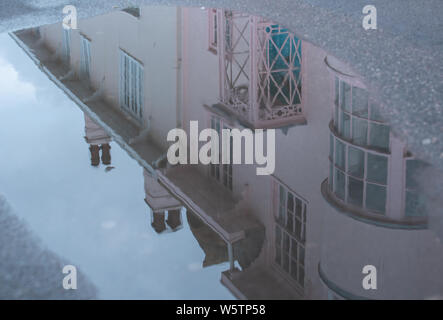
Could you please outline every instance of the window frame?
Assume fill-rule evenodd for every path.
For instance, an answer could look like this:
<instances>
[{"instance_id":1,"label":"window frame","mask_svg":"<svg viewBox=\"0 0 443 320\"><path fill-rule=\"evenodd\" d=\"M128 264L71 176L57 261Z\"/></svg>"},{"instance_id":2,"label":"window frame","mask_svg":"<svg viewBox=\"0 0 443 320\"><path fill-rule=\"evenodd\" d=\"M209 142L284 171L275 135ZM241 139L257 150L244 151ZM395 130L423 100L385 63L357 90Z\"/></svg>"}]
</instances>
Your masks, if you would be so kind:
<instances>
[{"instance_id":1,"label":"window frame","mask_svg":"<svg viewBox=\"0 0 443 320\"><path fill-rule=\"evenodd\" d=\"M119 52L119 105L122 110L129 113L140 125L143 119L144 95L144 66L142 62L131 55L126 51L120 47ZM126 64L129 68L126 69ZM135 70L135 76L133 73ZM135 84L133 85L134 80Z\"/></svg>"},{"instance_id":2,"label":"window frame","mask_svg":"<svg viewBox=\"0 0 443 320\"><path fill-rule=\"evenodd\" d=\"M81 48L80 63L80 73L83 78L84 76L89 83L91 76L91 43L91 39L84 34L80 32L80 39L81 43L80 50ZM84 45L87 44L86 46Z\"/></svg>"},{"instance_id":3,"label":"window frame","mask_svg":"<svg viewBox=\"0 0 443 320\"><path fill-rule=\"evenodd\" d=\"M274 194L274 217L272 245L273 251L271 263L286 278L298 288L303 291L306 281L306 239L307 213L308 201L303 198L274 176L273 186ZM288 203L286 203L291 193L293 200L293 214L292 231L287 229L288 209ZM285 236L289 238L289 245L287 249L288 263L288 270L285 270L284 263L285 245L284 247ZM284 206L286 210L284 221L280 220L280 210L282 202L281 191L283 189L285 193L284 201ZM300 238L296 233L296 220L300 220L301 225L300 234ZM301 213L300 218L297 218L296 209L297 200L301 205ZM294 252L293 248L294 242L297 246L296 252L297 258L294 260L292 256ZM293 263L295 263L297 268L295 278L292 272ZM301 281L300 269L303 269L303 280ZM278 239L278 234L277 230L280 230L280 239ZM303 257L301 257L301 248L303 252ZM276 262L279 257L280 263Z\"/></svg>"},{"instance_id":4,"label":"window frame","mask_svg":"<svg viewBox=\"0 0 443 320\"><path fill-rule=\"evenodd\" d=\"M219 10L215 8L209 8L208 11L208 51L209 51L214 54L217 55L218 51L219 33L220 21L218 12Z\"/></svg>"},{"instance_id":5,"label":"window frame","mask_svg":"<svg viewBox=\"0 0 443 320\"><path fill-rule=\"evenodd\" d=\"M222 152L223 144L222 146L223 141L222 130L225 129L232 129L232 127L221 117L214 114L210 114L209 119L209 127L217 131L219 139L219 164L209 164L209 176L222 185L228 190L232 192L234 184L233 173L233 140L230 136L230 164L222 164L222 158L223 154ZM219 124L219 130L212 124Z\"/></svg>"}]
</instances>

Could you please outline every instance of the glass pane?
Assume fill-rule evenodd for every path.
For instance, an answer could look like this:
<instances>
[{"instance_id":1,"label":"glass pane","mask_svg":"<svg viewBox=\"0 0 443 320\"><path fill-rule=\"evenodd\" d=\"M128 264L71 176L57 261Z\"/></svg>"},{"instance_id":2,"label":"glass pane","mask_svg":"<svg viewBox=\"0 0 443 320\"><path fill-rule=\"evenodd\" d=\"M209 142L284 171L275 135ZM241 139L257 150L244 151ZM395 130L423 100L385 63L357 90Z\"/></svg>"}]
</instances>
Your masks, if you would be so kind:
<instances>
[{"instance_id":1,"label":"glass pane","mask_svg":"<svg viewBox=\"0 0 443 320\"><path fill-rule=\"evenodd\" d=\"M353 87L352 90L353 99L352 106L352 113L361 117L367 118L368 116L368 92L365 90L357 87Z\"/></svg>"},{"instance_id":2,"label":"glass pane","mask_svg":"<svg viewBox=\"0 0 443 320\"><path fill-rule=\"evenodd\" d=\"M363 178L364 174L364 153L362 150L349 146L348 153L348 173L356 177L358 177Z\"/></svg>"},{"instance_id":3,"label":"glass pane","mask_svg":"<svg viewBox=\"0 0 443 320\"><path fill-rule=\"evenodd\" d=\"M301 224L300 220L296 219L295 220L295 234L297 238L297 239L301 240L302 239L301 230Z\"/></svg>"},{"instance_id":4,"label":"glass pane","mask_svg":"<svg viewBox=\"0 0 443 320\"><path fill-rule=\"evenodd\" d=\"M377 155L369 153L368 152L367 173L367 180L371 182L374 182L382 184L386 184L387 182L387 163L388 165L387 157Z\"/></svg>"},{"instance_id":5,"label":"glass pane","mask_svg":"<svg viewBox=\"0 0 443 320\"><path fill-rule=\"evenodd\" d=\"M413 217L426 216L426 205L424 197L420 194L415 192L407 191L406 192L406 207L405 212L406 216Z\"/></svg>"},{"instance_id":6,"label":"glass pane","mask_svg":"<svg viewBox=\"0 0 443 320\"><path fill-rule=\"evenodd\" d=\"M330 190L332 190L333 182L333 165L331 161L329 164L329 174L328 183Z\"/></svg>"},{"instance_id":7,"label":"glass pane","mask_svg":"<svg viewBox=\"0 0 443 320\"><path fill-rule=\"evenodd\" d=\"M294 213L290 211L287 211L287 217L286 226L287 230L290 230L288 231L293 232Z\"/></svg>"},{"instance_id":8,"label":"glass pane","mask_svg":"<svg viewBox=\"0 0 443 320\"><path fill-rule=\"evenodd\" d=\"M297 265L296 261L292 260L291 263L291 277L295 280L297 280Z\"/></svg>"},{"instance_id":9,"label":"glass pane","mask_svg":"<svg viewBox=\"0 0 443 320\"><path fill-rule=\"evenodd\" d=\"M303 288L304 284L304 270L299 264L299 279L298 281L299 283Z\"/></svg>"},{"instance_id":10,"label":"glass pane","mask_svg":"<svg viewBox=\"0 0 443 320\"><path fill-rule=\"evenodd\" d=\"M367 144L367 134L368 124L367 120L356 118L358 117L353 117L352 124L352 141L356 144L364 146Z\"/></svg>"},{"instance_id":11,"label":"glass pane","mask_svg":"<svg viewBox=\"0 0 443 320\"><path fill-rule=\"evenodd\" d=\"M336 140L336 147L335 164L339 167L343 169L345 168L345 144L344 144L338 140Z\"/></svg>"},{"instance_id":12,"label":"glass pane","mask_svg":"<svg viewBox=\"0 0 443 320\"><path fill-rule=\"evenodd\" d=\"M276 244L275 260L276 263L281 266L281 247L277 245Z\"/></svg>"},{"instance_id":13,"label":"glass pane","mask_svg":"<svg viewBox=\"0 0 443 320\"><path fill-rule=\"evenodd\" d=\"M346 111L351 112L351 88L347 83L343 82L341 82L341 108Z\"/></svg>"},{"instance_id":14,"label":"glass pane","mask_svg":"<svg viewBox=\"0 0 443 320\"><path fill-rule=\"evenodd\" d=\"M289 256L287 254L283 253L283 266L282 264L283 269L287 272L289 272Z\"/></svg>"},{"instance_id":15,"label":"glass pane","mask_svg":"<svg viewBox=\"0 0 443 320\"><path fill-rule=\"evenodd\" d=\"M303 266L304 266L305 254L305 252L304 247L300 246L299 247L299 264Z\"/></svg>"},{"instance_id":16,"label":"glass pane","mask_svg":"<svg viewBox=\"0 0 443 320\"><path fill-rule=\"evenodd\" d=\"M348 202L355 205L360 206L362 206L363 196L363 181L355 179L351 177L349 177L348 190Z\"/></svg>"},{"instance_id":17,"label":"glass pane","mask_svg":"<svg viewBox=\"0 0 443 320\"><path fill-rule=\"evenodd\" d=\"M334 104L338 106L339 104L339 78L337 77L335 77L335 97Z\"/></svg>"},{"instance_id":18,"label":"glass pane","mask_svg":"<svg viewBox=\"0 0 443 320\"><path fill-rule=\"evenodd\" d=\"M382 122L384 121L381 115L378 110L379 108L378 103L377 105L374 101L370 101L370 119L373 120Z\"/></svg>"},{"instance_id":19,"label":"glass pane","mask_svg":"<svg viewBox=\"0 0 443 320\"><path fill-rule=\"evenodd\" d=\"M296 198L296 212L295 210L296 216L300 219L301 219L302 207L302 201L300 199Z\"/></svg>"},{"instance_id":20,"label":"glass pane","mask_svg":"<svg viewBox=\"0 0 443 320\"><path fill-rule=\"evenodd\" d=\"M411 189L415 189L419 186L417 181L417 177L419 177L420 173L420 172L423 168L427 166L424 162L419 160L413 159L409 160L407 160L406 165L406 188Z\"/></svg>"},{"instance_id":21,"label":"glass pane","mask_svg":"<svg viewBox=\"0 0 443 320\"><path fill-rule=\"evenodd\" d=\"M343 200L344 200L345 194L345 177L344 173L343 173L337 169L335 169L335 189L334 191L337 196Z\"/></svg>"},{"instance_id":22,"label":"glass pane","mask_svg":"<svg viewBox=\"0 0 443 320\"><path fill-rule=\"evenodd\" d=\"M291 247L291 255L292 259L296 261L297 259L298 248L297 243L295 240L292 240Z\"/></svg>"},{"instance_id":23,"label":"glass pane","mask_svg":"<svg viewBox=\"0 0 443 320\"><path fill-rule=\"evenodd\" d=\"M339 134L343 136L344 138L349 139L351 138L350 131L350 116L342 111L341 109L340 111L341 122L340 127Z\"/></svg>"},{"instance_id":24,"label":"glass pane","mask_svg":"<svg viewBox=\"0 0 443 320\"><path fill-rule=\"evenodd\" d=\"M276 226L275 233L276 231L276 240L275 238L276 245L280 246L281 244L282 231L281 230L279 226Z\"/></svg>"},{"instance_id":25,"label":"glass pane","mask_svg":"<svg viewBox=\"0 0 443 320\"><path fill-rule=\"evenodd\" d=\"M384 213L385 211L386 199L386 188L384 187L368 183L367 182L366 199L366 207L370 210L375 211L380 213Z\"/></svg>"},{"instance_id":26,"label":"glass pane","mask_svg":"<svg viewBox=\"0 0 443 320\"><path fill-rule=\"evenodd\" d=\"M330 159L333 159L334 142L334 139L332 135L330 135L330 148L329 152L330 150L329 155Z\"/></svg>"},{"instance_id":27,"label":"glass pane","mask_svg":"<svg viewBox=\"0 0 443 320\"><path fill-rule=\"evenodd\" d=\"M389 126L381 124L371 123L370 134L370 145L376 147L378 147L384 149L389 149L389 133L390 131Z\"/></svg>"},{"instance_id":28,"label":"glass pane","mask_svg":"<svg viewBox=\"0 0 443 320\"><path fill-rule=\"evenodd\" d=\"M294 212L294 197L292 193L288 192L287 207L288 211L293 212Z\"/></svg>"}]
</instances>

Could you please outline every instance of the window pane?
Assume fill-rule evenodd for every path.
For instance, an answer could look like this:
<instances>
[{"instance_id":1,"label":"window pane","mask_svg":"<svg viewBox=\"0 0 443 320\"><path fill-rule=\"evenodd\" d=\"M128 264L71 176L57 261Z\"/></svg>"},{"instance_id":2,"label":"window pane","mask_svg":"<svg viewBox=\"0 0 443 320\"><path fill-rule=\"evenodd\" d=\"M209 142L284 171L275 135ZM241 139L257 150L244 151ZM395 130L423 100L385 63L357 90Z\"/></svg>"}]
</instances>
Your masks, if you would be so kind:
<instances>
[{"instance_id":1,"label":"window pane","mask_svg":"<svg viewBox=\"0 0 443 320\"><path fill-rule=\"evenodd\" d=\"M349 177L348 190L348 202L355 205L360 206L362 206L363 196L363 181L355 179L351 177Z\"/></svg>"},{"instance_id":2,"label":"window pane","mask_svg":"<svg viewBox=\"0 0 443 320\"><path fill-rule=\"evenodd\" d=\"M348 153L348 173L356 177L358 177L363 178L364 174L364 153L363 151L353 147L349 146Z\"/></svg>"},{"instance_id":3,"label":"window pane","mask_svg":"<svg viewBox=\"0 0 443 320\"><path fill-rule=\"evenodd\" d=\"M339 81L338 77L335 77L335 98L334 103L337 107L339 104Z\"/></svg>"},{"instance_id":4,"label":"window pane","mask_svg":"<svg viewBox=\"0 0 443 320\"><path fill-rule=\"evenodd\" d=\"M296 219L295 220L295 234L297 238L297 239L301 240L302 239L301 228L301 224L300 220Z\"/></svg>"},{"instance_id":5,"label":"window pane","mask_svg":"<svg viewBox=\"0 0 443 320\"><path fill-rule=\"evenodd\" d=\"M328 183L330 190L332 190L333 182L333 165L331 161L329 164L329 174Z\"/></svg>"},{"instance_id":6,"label":"window pane","mask_svg":"<svg viewBox=\"0 0 443 320\"><path fill-rule=\"evenodd\" d=\"M301 219L302 209L302 201L300 199L296 198L296 212L295 210L296 216L300 219Z\"/></svg>"},{"instance_id":7,"label":"window pane","mask_svg":"<svg viewBox=\"0 0 443 320\"><path fill-rule=\"evenodd\" d=\"M380 121L384 121L381 115L378 110L379 107L374 101L370 101L370 118L371 120Z\"/></svg>"},{"instance_id":8,"label":"window pane","mask_svg":"<svg viewBox=\"0 0 443 320\"><path fill-rule=\"evenodd\" d=\"M353 117L352 124L352 139L354 143L359 145L363 145L363 146L367 144L367 134L368 124L367 120L356 118L358 117Z\"/></svg>"},{"instance_id":9,"label":"window pane","mask_svg":"<svg viewBox=\"0 0 443 320\"><path fill-rule=\"evenodd\" d=\"M341 82L341 108L346 111L351 112L351 87L345 82Z\"/></svg>"},{"instance_id":10,"label":"window pane","mask_svg":"<svg viewBox=\"0 0 443 320\"><path fill-rule=\"evenodd\" d=\"M333 159L334 143L334 139L332 135L330 135L330 150L329 155L330 159Z\"/></svg>"},{"instance_id":11,"label":"window pane","mask_svg":"<svg viewBox=\"0 0 443 320\"><path fill-rule=\"evenodd\" d=\"M340 113L341 121L339 132L344 138L349 139L351 138L350 133L350 116L342 111L341 109L339 112Z\"/></svg>"},{"instance_id":12,"label":"window pane","mask_svg":"<svg viewBox=\"0 0 443 320\"><path fill-rule=\"evenodd\" d=\"M275 262L279 265L281 266L281 247L277 245L276 247L275 258Z\"/></svg>"},{"instance_id":13,"label":"window pane","mask_svg":"<svg viewBox=\"0 0 443 320\"><path fill-rule=\"evenodd\" d=\"M294 240L292 240L291 249L291 255L292 259L296 261L298 256L297 255L298 251L297 248L298 250L297 242Z\"/></svg>"},{"instance_id":14,"label":"window pane","mask_svg":"<svg viewBox=\"0 0 443 320\"><path fill-rule=\"evenodd\" d=\"M352 108L352 113L361 117L367 118L368 116L368 92L365 90L357 87L353 87L352 90L353 99Z\"/></svg>"},{"instance_id":15,"label":"window pane","mask_svg":"<svg viewBox=\"0 0 443 320\"><path fill-rule=\"evenodd\" d=\"M378 147L384 149L389 149L389 126L380 124L372 123L371 122L370 135L370 145L376 147Z\"/></svg>"},{"instance_id":16,"label":"window pane","mask_svg":"<svg viewBox=\"0 0 443 320\"><path fill-rule=\"evenodd\" d=\"M299 264L303 266L304 266L305 255L305 251L304 247L300 246L299 247Z\"/></svg>"},{"instance_id":17,"label":"window pane","mask_svg":"<svg viewBox=\"0 0 443 320\"><path fill-rule=\"evenodd\" d=\"M294 197L292 193L288 192L287 205L287 207L288 211L293 212L294 210Z\"/></svg>"},{"instance_id":18,"label":"window pane","mask_svg":"<svg viewBox=\"0 0 443 320\"><path fill-rule=\"evenodd\" d=\"M283 253L285 254L289 254L289 248L290 240L289 235L285 232L283 232Z\"/></svg>"},{"instance_id":19,"label":"window pane","mask_svg":"<svg viewBox=\"0 0 443 320\"><path fill-rule=\"evenodd\" d=\"M275 239L276 245L281 246L282 232L279 226L276 226L275 233L276 231L276 241Z\"/></svg>"},{"instance_id":20,"label":"window pane","mask_svg":"<svg viewBox=\"0 0 443 320\"><path fill-rule=\"evenodd\" d=\"M285 272L289 272L289 255L284 253L283 251L283 264L282 266Z\"/></svg>"},{"instance_id":21,"label":"window pane","mask_svg":"<svg viewBox=\"0 0 443 320\"><path fill-rule=\"evenodd\" d=\"M342 172L337 169L335 169L335 189L334 191L337 196L338 197L344 200L345 194L345 176Z\"/></svg>"},{"instance_id":22,"label":"window pane","mask_svg":"<svg viewBox=\"0 0 443 320\"><path fill-rule=\"evenodd\" d=\"M345 145L341 142L338 140L336 140L336 147L335 164L339 167L343 169L345 168Z\"/></svg>"},{"instance_id":23,"label":"window pane","mask_svg":"<svg viewBox=\"0 0 443 320\"><path fill-rule=\"evenodd\" d=\"M413 217L426 216L426 205L424 197L420 194L415 192L407 191L406 192L406 207L405 212L406 216Z\"/></svg>"},{"instance_id":24,"label":"window pane","mask_svg":"<svg viewBox=\"0 0 443 320\"><path fill-rule=\"evenodd\" d=\"M296 261L292 261L291 264L291 276L296 282L297 280L297 273L298 267Z\"/></svg>"},{"instance_id":25,"label":"window pane","mask_svg":"<svg viewBox=\"0 0 443 320\"><path fill-rule=\"evenodd\" d=\"M367 180L371 182L374 182L382 184L386 184L387 180L387 157L377 155L369 153L368 152L367 173Z\"/></svg>"},{"instance_id":26,"label":"window pane","mask_svg":"<svg viewBox=\"0 0 443 320\"><path fill-rule=\"evenodd\" d=\"M410 159L412 160L407 160L406 165L406 188L410 189L414 189L418 188L417 177L419 176L420 172L422 169L428 165L422 161L414 159Z\"/></svg>"},{"instance_id":27,"label":"window pane","mask_svg":"<svg viewBox=\"0 0 443 320\"><path fill-rule=\"evenodd\" d=\"M299 264L299 279L298 281L301 286L304 286L304 270Z\"/></svg>"},{"instance_id":28,"label":"window pane","mask_svg":"<svg viewBox=\"0 0 443 320\"><path fill-rule=\"evenodd\" d=\"M294 213L293 212L287 211L287 217L286 226L287 230L290 230L288 231L293 232Z\"/></svg>"},{"instance_id":29,"label":"window pane","mask_svg":"<svg viewBox=\"0 0 443 320\"><path fill-rule=\"evenodd\" d=\"M386 198L386 188L384 187L368 183L367 182L366 199L366 207L370 210L378 212L383 213L385 212Z\"/></svg>"}]
</instances>

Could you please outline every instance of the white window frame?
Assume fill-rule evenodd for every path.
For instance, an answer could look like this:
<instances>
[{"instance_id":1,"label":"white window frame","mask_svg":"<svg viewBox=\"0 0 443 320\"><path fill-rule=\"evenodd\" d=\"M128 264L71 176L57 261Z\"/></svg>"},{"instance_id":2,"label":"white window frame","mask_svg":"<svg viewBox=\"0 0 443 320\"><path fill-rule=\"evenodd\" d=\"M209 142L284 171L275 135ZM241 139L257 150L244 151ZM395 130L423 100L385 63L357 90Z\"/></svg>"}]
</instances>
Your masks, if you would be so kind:
<instances>
[{"instance_id":1,"label":"white window frame","mask_svg":"<svg viewBox=\"0 0 443 320\"><path fill-rule=\"evenodd\" d=\"M137 120L141 122L143 118L143 102L144 68L142 63L130 55L122 49L120 49L120 66L119 71L120 75L119 88L119 96L120 106L123 110L128 112Z\"/></svg>"},{"instance_id":2,"label":"white window frame","mask_svg":"<svg viewBox=\"0 0 443 320\"><path fill-rule=\"evenodd\" d=\"M223 147L222 130L225 129L232 129L222 118L215 115L211 114L209 120L211 128L217 131L219 138L219 164L210 164L209 172L210 176L220 183L229 190L232 191L233 189L233 144L232 137L230 137L230 164L222 164L222 151ZM220 126L218 128L214 125L218 124Z\"/></svg>"},{"instance_id":3,"label":"white window frame","mask_svg":"<svg viewBox=\"0 0 443 320\"><path fill-rule=\"evenodd\" d=\"M302 289L305 287L306 271L306 230L307 210L308 202L303 198L283 183L274 177L274 221L273 254L272 264L293 283ZM288 218L289 220L287 201L289 193L293 198L292 225L292 230L288 229ZM288 257L288 270L285 270L283 265L284 245L284 239L286 236L289 240L289 245L287 249ZM286 212L282 220L279 213L282 205L280 193L283 189L285 193L283 204L285 208ZM301 207L301 213L299 218L296 214L296 206L298 202ZM300 224L300 237L295 233L297 220ZM297 247L295 260L292 256L294 243ZM280 239L277 239L277 229L280 229ZM294 262L297 269L293 274L292 269ZM303 276L302 278L300 270L303 270ZM278 256L280 259L280 263L277 262Z\"/></svg>"},{"instance_id":4,"label":"white window frame","mask_svg":"<svg viewBox=\"0 0 443 320\"><path fill-rule=\"evenodd\" d=\"M80 33L81 49L81 55L80 72L81 78L82 78L88 81L90 80L91 56L91 40L84 35Z\"/></svg>"},{"instance_id":5,"label":"white window frame","mask_svg":"<svg viewBox=\"0 0 443 320\"><path fill-rule=\"evenodd\" d=\"M70 60L71 42L71 31L70 27L69 29L63 27L63 38L62 42L63 54L62 59L65 63L70 64Z\"/></svg>"},{"instance_id":6,"label":"white window frame","mask_svg":"<svg viewBox=\"0 0 443 320\"><path fill-rule=\"evenodd\" d=\"M218 10L214 8L209 8L208 11L208 50L213 53L217 55L218 47L218 43L219 35L218 31L220 22L219 24Z\"/></svg>"}]
</instances>

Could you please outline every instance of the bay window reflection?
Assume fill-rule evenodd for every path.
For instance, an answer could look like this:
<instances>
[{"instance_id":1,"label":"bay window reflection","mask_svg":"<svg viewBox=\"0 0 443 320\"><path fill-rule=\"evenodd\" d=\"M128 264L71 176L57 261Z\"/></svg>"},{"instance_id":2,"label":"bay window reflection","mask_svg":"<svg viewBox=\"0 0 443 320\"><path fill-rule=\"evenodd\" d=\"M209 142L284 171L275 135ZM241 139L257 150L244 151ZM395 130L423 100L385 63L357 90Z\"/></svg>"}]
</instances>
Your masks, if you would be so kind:
<instances>
[{"instance_id":1,"label":"bay window reflection","mask_svg":"<svg viewBox=\"0 0 443 320\"><path fill-rule=\"evenodd\" d=\"M388 155L374 152L350 144L332 135L330 137L331 144L330 147L330 175L329 188L337 198L349 204L365 209L374 213L384 214L386 209L388 165Z\"/></svg>"},{"instance_id":2,"label":"bay window reflection","mask_svg":"<svg viewBox=\"0 0 443 320\"><path fill-rule=\"evenodd\" d=\"M367 91L358 87L350 85L339 78L335 76L335 86L334 105L333 120L334 128L340 136L346 140L358 145L372 147L385 151L389 151L389 136L390 130L388 125L383 122L378 111L374 101L369 96Z\"/></svg>"}]
</instances>

